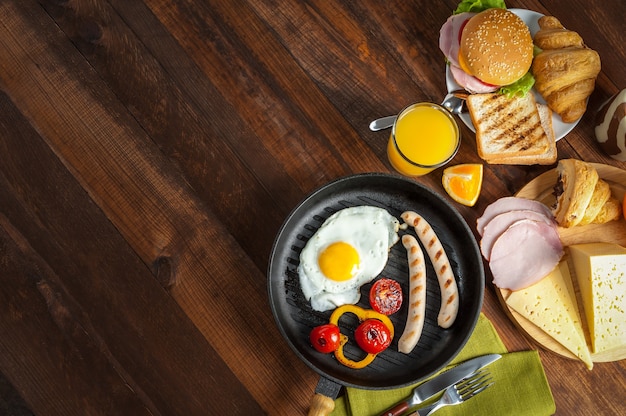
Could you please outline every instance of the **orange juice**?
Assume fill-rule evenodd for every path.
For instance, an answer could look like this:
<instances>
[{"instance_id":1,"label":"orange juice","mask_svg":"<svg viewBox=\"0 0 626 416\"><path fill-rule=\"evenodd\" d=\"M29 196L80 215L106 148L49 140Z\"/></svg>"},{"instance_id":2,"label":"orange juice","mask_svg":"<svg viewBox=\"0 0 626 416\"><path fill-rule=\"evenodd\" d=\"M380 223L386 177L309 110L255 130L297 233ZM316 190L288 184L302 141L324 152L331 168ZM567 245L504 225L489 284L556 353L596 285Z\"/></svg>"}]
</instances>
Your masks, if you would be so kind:
<instances>
[{"instance_id":1,"label":"orange juice","mask_svg":"<svg viewBox=\"0 0 626 416\"><path fill-rule=\"evenodd\" d=\"M428 103L418 103L408 107L401 112L394 123L387 148L388 157L391 164L397 171L406 176L418 176L423 175L445 164L453 158L459 146L460 140L458 126L450 113L444 108L436 104Z\"/></svg>"}]
</instances>

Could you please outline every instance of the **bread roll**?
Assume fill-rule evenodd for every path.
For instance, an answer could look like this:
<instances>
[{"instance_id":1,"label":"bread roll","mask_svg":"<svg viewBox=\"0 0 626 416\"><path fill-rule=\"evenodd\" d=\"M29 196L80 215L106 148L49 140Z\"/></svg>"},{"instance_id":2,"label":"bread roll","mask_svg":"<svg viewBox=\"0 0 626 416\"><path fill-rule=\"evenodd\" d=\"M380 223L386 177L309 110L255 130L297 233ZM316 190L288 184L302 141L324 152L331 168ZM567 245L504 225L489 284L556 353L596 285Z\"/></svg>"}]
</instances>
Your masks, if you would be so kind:
<instances>
[{"instance_id":1,"label":"bread roll","mask_svg":"<svg viewBox=\"0 0 626 416\"><path fill-rule=\"evenodd\" d=\"M533 41L528 27L522 19L509 10L497 8L491 8L477 14L468 20L462 31L459 48L458 58L460 67L467 73L474 76L484 83L495 85L508 85L518 80L529 71L533 58Z\"/></svg>"}]
</instances>

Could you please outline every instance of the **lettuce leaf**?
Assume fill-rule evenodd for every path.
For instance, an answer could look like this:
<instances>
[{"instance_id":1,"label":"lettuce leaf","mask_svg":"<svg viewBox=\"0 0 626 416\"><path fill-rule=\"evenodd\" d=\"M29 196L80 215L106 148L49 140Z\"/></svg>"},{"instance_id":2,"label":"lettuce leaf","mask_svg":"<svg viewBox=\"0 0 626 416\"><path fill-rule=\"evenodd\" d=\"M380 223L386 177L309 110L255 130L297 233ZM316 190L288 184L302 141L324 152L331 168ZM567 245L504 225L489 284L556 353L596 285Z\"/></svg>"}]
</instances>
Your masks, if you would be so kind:
<instances>
[{"instance_id":1,"label":"lettuce leaf","mask_svg":"<svg viewBox=\"0 0 626 416\"><path fill-rule=\"evenodd\" d=\"M535 79L531 72L528 72L517 81L511 84L499 88L498 93L507 95L507 97L512 98L517 95L522 97L526 95L532 88L535 82Z\"/></svg>"},{"instance_id":2,"label":"lettuce leaf","mask_svg":"<svg viewBox=\"0 0 626 416\"><path fill-rule=\"evenodd\" d=\"M457 14L465 12L472 12L476 13L492 8L500 8L505 9L507 8L505 4L504 0L462 0L457 7L453 14Z\"/></svg>"}]
</instances>

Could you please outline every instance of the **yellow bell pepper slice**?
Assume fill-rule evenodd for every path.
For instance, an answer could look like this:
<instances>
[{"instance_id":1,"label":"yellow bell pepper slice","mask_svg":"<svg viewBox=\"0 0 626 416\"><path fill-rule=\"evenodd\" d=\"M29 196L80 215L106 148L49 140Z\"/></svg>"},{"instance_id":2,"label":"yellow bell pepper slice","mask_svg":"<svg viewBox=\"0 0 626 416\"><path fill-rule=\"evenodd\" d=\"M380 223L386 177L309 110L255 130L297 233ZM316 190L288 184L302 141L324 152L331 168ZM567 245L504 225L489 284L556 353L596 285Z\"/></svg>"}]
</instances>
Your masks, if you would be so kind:
<instances>
[{"instance_id":1,"label":"yellow bell pepper slice","mask_svg":"<svg viewBox=\"0 0 626 416\"><path fill-rule=\"evenodd\" d=\"M385 315L370 309L365 309L355 305L348 304L338 307L331 315L329 322L338 326L338 322L341 316L345 313L353 313L362 322L368 319L378 319L389 329L391 338L393 339L394 333L394 327L390 319ZM344 346L348 341L348 337L341 333L340 345L338 349L333 352L337 360L342 364L350 368L359 369L366 367L376 358L377 354L368 353L365 358L359 361L352 360L346 357L343 350Z\"/></svg>"}]
</instances>

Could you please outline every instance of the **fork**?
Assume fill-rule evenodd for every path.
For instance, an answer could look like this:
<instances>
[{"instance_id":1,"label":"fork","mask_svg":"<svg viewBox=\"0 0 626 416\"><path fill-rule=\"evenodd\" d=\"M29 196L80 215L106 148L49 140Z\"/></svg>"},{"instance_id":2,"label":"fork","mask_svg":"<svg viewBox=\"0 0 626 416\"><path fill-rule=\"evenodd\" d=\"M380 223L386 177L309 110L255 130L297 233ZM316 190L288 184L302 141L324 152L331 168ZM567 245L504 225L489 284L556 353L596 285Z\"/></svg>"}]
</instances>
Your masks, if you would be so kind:
<instances>
[{"instance_id":1,"label":"fork","mask_svg":"<svg viewBox=\"0 0 626 416\"><path fill-rule=\"evenodd\" d=\"M435 403L417 410L408 416L428 416L444 406L455 405L459 404L480 393L489 387L494 384L490 375L488 369L482 369L462 380L458 383L447 388L441 398Z\"/></svg>"}]
</instances>

